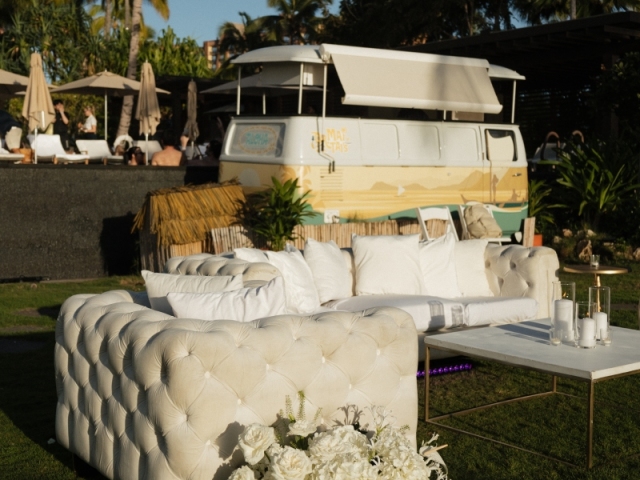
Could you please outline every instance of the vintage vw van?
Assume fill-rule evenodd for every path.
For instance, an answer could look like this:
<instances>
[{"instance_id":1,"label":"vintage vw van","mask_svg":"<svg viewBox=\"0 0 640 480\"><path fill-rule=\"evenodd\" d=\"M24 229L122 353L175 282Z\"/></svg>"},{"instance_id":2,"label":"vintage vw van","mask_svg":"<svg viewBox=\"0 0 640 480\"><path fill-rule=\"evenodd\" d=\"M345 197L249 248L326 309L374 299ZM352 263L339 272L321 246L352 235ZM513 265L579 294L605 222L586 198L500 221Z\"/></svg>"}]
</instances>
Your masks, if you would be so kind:
<instances>
[{"instance_id":1,"label":"vintage vw van","mask_svg":"<svg viewBox=\"0 0 640 480\"><path fill-rule=\"evenodd\" d=\"M527 161L523 141L518 126L512 123L484 123L484 116L498 113L502 109L490 81L496 77L514 81L523 78L515 72L490 65L484 60L331 45L271 47L250 52L237 58L234 63L262 63L261 85L283 88L299 87L298 112L302 112L305 87L323 87L322 113L317 115L253 116L236 115L227 130L221 155L220 181L237 177L248 191L270 185L272 175L284 180L297 177L302 190L311 192L310 200L318 223L352 219L371 220L415 216L414 209L419 206L448 205L454 210L456 205L476 200L511 207L525 218L527 201ZM367 118L326 114L327 70L329 66L336 69L343 93L342 104L366 106ZM411 108L426 119L412 120L401 114Z\"/></svg>"}]
</instances>

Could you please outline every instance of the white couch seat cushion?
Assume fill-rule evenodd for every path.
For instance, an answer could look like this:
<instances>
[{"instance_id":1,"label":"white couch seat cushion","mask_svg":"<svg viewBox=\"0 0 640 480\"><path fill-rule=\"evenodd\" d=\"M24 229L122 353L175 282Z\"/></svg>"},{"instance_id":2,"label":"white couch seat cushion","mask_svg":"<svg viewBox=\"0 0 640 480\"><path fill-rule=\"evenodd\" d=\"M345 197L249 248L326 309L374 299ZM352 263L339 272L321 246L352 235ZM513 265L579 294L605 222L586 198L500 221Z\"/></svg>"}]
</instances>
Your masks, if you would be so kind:
<instances>
[{"instance_id":1,"label":"white couch seat cushion","mask_svg":"<svg viewBox=\"0 0 640 480\"><path fill-rule=\"evenodd\" d=\"M432 296L418 295L372 295L351 297L328 302L324 306L328 308L353 312L375 307L388 306L402 309L413 317L416 328L419 332L433 331L454 326L451 307L460 307L464 313L464 325L469 326L515 323L536 318L538 304L535 299L527 298L502 298L498 297L476 298L478 297L450 299Z\"/></svg>"},{"instance_id":2,"label":"white couch seat cushion","mask_svg":"<svg viewBox=\"0 0 640 480\"><path fill-rule=\"evenodd\" d=\"M454 247L454 253L456 274L459 288L463 297L490 297L494 296L489 284L486 273L485 258L485 252L489 241L485 239L472 239L455 242Z\"/></svg>"},{"instance_id":3,"label":"white couch seat cushion","mask_svg":"<svg viewBox=\"0 0 640 480\"><path fill-rule=\"evenodd\" d=\"M244 288L228 292L212 293L168 293L167 298L173 310L174 316L181 318L194 318L204 320L232 320L245 322L286 313L284 283L282 277L276 277L268 283L256 288Z\"/></svg>"},{"instance_id":4,"label":"white couch seat cushion","mask_svg":"<svg viewBox=\"0 0 640 480\"><path fill-rule=\"evenodd\" d=\"M141 273L144 280L147 292L152 309L158 311L171 315L173 310L167 300L167 294L171 292L208 293L236 290L243 288L243 284L242 275L228 276L208 276L186 275L179 275L159 273L143 270Z\"/></svg>"},{"instance_id":5,"label":"white couch seat cushion","mask_svg":"<svg viewBox=\"0 0 640 480\"><path fill-rule=\"evenodd\" d=\"M405 295L419 295L424 293L424 281L420 267L418 243L419 235L375 236L363 236L353 235L352 240L352 246L356 271L356 295L396 294Z\"/></svg>"},{"instance_id":6,"label":"white couch seat cushion","mask_svg":"<svg viewBox=\"0 0 640 480\"><path fill-rule=\"evenodd\" d=\"M419 250L420 266L424 282L424 293L431 296L450 298L454 298L463 296L459 288L454 255L454 250L457 240L451 232L432 241L420 244Z\"/></svg>"}]
</instances>

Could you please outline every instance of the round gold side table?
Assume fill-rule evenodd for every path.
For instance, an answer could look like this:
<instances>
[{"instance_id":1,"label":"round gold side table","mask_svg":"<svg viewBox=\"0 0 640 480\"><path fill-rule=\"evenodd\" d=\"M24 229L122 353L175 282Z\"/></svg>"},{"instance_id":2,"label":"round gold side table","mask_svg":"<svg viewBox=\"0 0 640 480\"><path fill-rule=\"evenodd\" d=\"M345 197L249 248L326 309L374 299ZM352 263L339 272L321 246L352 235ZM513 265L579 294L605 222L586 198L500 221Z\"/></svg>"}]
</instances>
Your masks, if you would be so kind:
<instances>
[{"instance_id":1,"label":"round gold side table","mask_svg":"<svg viewBox=\"0 0 640 480\"><path fill-rule=\"evenodd\" d=\"M592 267L589 265L565 265L562 270L568 273L585 274L594 274L594 286L601 286L600 275L607 275L624 274L628 273L628 269L623 267L608 266L600 265L597 267Z\"/></svg>"}]
</instances>

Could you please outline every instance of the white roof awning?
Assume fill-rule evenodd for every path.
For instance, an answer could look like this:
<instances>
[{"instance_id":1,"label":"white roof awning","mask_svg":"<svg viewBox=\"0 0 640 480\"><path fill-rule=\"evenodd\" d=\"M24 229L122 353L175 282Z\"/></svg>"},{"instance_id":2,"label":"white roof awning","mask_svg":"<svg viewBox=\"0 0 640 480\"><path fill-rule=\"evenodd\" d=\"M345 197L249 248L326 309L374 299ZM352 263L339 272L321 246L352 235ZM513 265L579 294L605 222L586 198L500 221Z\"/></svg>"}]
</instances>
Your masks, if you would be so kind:
<instances>
[{"instance_id":1,"label":"white roof awning","mask_svg":"<svg viewBox=\"0 0 640 480\"><path fill-rule=\"evenodd\" d=\"M486 60L418 53L322 44L320 48L320 54L325 61L333 61L345 92L343 104L405 108L428 109L496 114L503 110L494 91L488 72L489 64Z\"/></svg>"},{"instance_id":2,"label":"white roof awning","mask_svg":"<svg viewBox=\"0 0 640 480\"><path fill-rule=\"evenodd\" d=\"M291 62L314 63L320 64L324 63L320 57L318 45L286 45L282 46L266 47L250 51L238 56L230 62L236 64L268 63L275 62Z\"/></svg>"},{"instance_id":3,"label":"white roof awning","mask_svg":"<svg viewBox=\"0 0 640 480\"><path fill-rule=\"evenodd\" d=\"M525 77L517 72L508 68L498 65L490 64L489 69L489 75L491 79L498 80L525 80Z\"/></svg>"}]
</instances>

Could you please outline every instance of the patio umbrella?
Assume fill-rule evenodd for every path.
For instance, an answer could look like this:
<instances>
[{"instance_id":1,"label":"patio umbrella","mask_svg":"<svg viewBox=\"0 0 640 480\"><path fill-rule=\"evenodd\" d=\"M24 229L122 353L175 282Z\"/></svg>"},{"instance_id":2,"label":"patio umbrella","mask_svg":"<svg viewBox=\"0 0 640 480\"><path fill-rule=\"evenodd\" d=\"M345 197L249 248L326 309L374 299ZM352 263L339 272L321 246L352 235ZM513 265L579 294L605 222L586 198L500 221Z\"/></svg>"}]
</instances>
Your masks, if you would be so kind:
<instances>
[{"instance_id":1,"label":"patio umbrella","mask_svg":"<svg viewBox=\"0 0 640 480\"><path fill-rule=\"evenodd\" d=\"M188 86L187 111L187 121L185 126L185 130L188 137L192 144L192 157L194 150L194 145L195 141L199 135L199 131L197 121L197 87L195 81L191 80Z\"/></svg>"},{"instance_id":2,"label":"patio umbrella","mask_svg":"<svg viewBox=\"0 0 640 480\"><path fill-rule=\"evenodd\" d=\"M116 74L108 71L104 71L96 74L58 87L53 89L51 93L70 93L91 95L104 94L104 104L105 126L104 132L106 141L107 137L107 96L118 96L137 95L140 89L140 82ZM168 91L156 88L156 93L170 94Z\"/></svg>"},{"instance_id":3,"label":"patio umbrella","mask_svg":"<svg viewBox=\"0 0 640 480\"><path fill-rule=\"evenodd\" d=\"M145 164L148 165L148 136L155 134L156 128L160 121L161 115L156 92L154 74L150 62L144 62L141 73L141 84L139 92L139 97L136 112L136 117L139 121L140 127L140 134L144 133L147 144L145 155Z\"/></svg>"},{"instance_id":4,"label":"patio umbrella","mask_svg":"<svg viewBox=\"0 0 640 480\"><path fill-rule=\"evenodd\" d=\"M17 93L26 89L28 84L29 78L24 76L20 75L4 70L0 69L0 96L11 96Z\"/></svg>"},{"instance_id":5,"label":"patio umbrella","mask_svg":"<svg viewBox=\"0 0 640 480\"><path fill-rule=\"evenodd\" d=\"M31 53L30 72L22 113L23 117L28 120L28 127L29 131L34 131L37 138L38 128L45 130L55 119L55 112L49 90L45 80L41 57L39 53ZM34 163L37 163L37 152L35 152L34 159Z\"/></svg>"}]
</instances>

